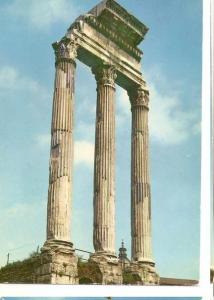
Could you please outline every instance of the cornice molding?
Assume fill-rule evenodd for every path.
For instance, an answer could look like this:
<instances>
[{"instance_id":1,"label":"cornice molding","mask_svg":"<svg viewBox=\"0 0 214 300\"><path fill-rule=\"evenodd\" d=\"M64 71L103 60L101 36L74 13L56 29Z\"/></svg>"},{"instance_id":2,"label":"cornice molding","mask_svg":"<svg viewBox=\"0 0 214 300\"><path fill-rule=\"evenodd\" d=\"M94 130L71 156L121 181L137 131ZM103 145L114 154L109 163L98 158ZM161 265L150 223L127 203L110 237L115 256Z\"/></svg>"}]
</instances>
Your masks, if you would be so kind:
<instances>
[{"instance_id":1,"label":"cornice molding","mask_svg":"<svg viewBox=\"0 0 214 300\"><path fill-rule=\"evenodd\" d=\"M132 56L138 61L140 61L143 53L142 52L141 50L136 47L135 47L122 38L121 37L106 26L94 16L92 15L86 15L84 19L87 24L94 28L112 41L126 52Z\"/></svg>"},{"instance_id":2,"label":"cornice molding","mask_svg":"<svg viewBox=\"0 0 214 300\"><path fill-rule=\"evenodd\" d=\"M116 14L120 16L129 24L134 28L140 32L143 37L146 33L147 33L148 29L145 25L132 15L125 10L127 9L125 9L114 0L107 0L106 2L106 6L116 13Z\"/></svg>"}]
</instances>

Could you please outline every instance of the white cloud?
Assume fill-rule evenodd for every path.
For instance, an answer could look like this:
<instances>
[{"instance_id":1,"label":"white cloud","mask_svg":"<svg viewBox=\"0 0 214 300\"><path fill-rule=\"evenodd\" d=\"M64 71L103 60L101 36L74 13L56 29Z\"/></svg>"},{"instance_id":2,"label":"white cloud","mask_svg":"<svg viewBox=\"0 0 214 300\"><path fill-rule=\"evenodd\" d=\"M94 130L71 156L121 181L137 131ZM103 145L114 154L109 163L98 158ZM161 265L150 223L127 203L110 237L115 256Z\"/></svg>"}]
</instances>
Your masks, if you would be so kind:
<instances>
[{"instance_id":1,"label":"white cloud","mask_svg":"<svg viewBox=\"0 0 214 300\"><path fill-rule=\"evenodd\" d=\"M175 93L170 95L169 94L158 91L158 88L154 85L150 85L150 114L149 125L151 137L155 140L163 144L179 144L187 140L191 136L196 134L200 131L198 129L199 125L198 116L198 112L196 111L185 110L185 107L182 107L181 103L181 99Z\"/></svg>"},{"instance_id":2,"label":"white cloud","mask_svg":"<svg viewBox=\"0 0 214 300\"><path fill-rule=\"evenodd\" d=\"M127 93L125 89L119 88L118 91L117 97L118 103L118 107L120 114L128 116L130 114L131 110L131 108L129 98Z\"/></svg>"},{"instance_id":3,"label":"white cloud","mask_svg":"<svg viewBox=\"0 0 214 300\"><path fill-rule=\"evenodd\" d=\"M119 87L117 87L116 100L116 125L120 127L124 126L127 122L130 122L131 116L131 108L129 98L127 93L126 90L123 89Z\"/></svg>"},{"instance_id":4,"label":"white cloud","mask_svg":"<svg viewBox=\"0 0 214 300\"><path fill-rule=\"evenodd\" d=\"M74 130L75 130L75 135L79 137L81 139L87 140L89 142L94 142L95 136L95 121L92 123L89 122L87 123L81 120L80 120L75 124L76 126Z\"/></svg>"},{"instance_id":5,"label":"white cloud","mask_svg":"<svg viewBox=\"0 0 214 300\"><path fill-rule=\"evenodd\" d=\"M34 80L29 77L25 76L19 72L20 71L15 68L10 66L2 66L0 69L0 92L3 93L5 92L16 93L20 91L25 93L27 95L31 94L38 98L38 94L41 101L41 99L45 99L50 96L49 95L47 91L44 87L40 85L40 83L35 80ZM32 99L32 97L29 98Z\"/></svg>"},{"instance_id":6,"label":"white cloud","mask_svg":"<svg viewBox=\"0 0 214 300\"><path fill-rule=\"evenodd\" d=\"M94 158L94 144L91 143L84 140L78 140L80 141L75 141L74 146L74 163L77 165L81 163L91 167L93 166Z\"/></svg>"},{"instance_id":7,"label":"white cloud","mask_svg":"<svg viewBox=\"0 0 214 300\"><path fill-rule=\"evenodd\" d=\"M178 89L171 90L167 84L167 80L160 70L155 69L151 70L149 78L150 102L149 125L150 135L153 140L162 144L168 145L171 144L179 144L187 140L191 136L198 134L200 131L200 114L197 108L187 110L183 103ZM120 126L130 120L131 115L129 98L126 91L120 88L117 95L118 107L116 119ZM176 81L176 86L180 87L181 83Z\"/></svg>"},{"instance_id":8,"label":"white cloud","mask_svg":"<svg viewBox=\"0 0 214 300\"><path fill-rule=\"evenodd\" d=\"M23 76L20 74L18 70L10 66L3 66L0 70L0 88L3 89L8 89L19 90L26 89L37 90L39 86L39 84L31 79Z\"/></svg>"},{"instance_id":9,"label":"white cloud","mask_svg":"<svg viewBox=\"0 0 214 300\"><path fill-rule=\"evenodd\" d=\"M37 136L36 137L36 144L41 148L46 148L50 147L51 139L51 134L41 134Z\"/></svg>"},{"instance_id":10,"label":"white cloud","mask_svg":"<svg viewBox=\"0 0 214 300\"><path fill-rule=\"evenodd\" d=\"M15 0L8 3L9 4L5 7L6 11L12 15L23 19L38 29L44 30L48 28L55 23L61 22L66 23L72 20L76 17L77 11L75 7L73 6L71 1L67 0Z\"/></svg>"}]
</instances>

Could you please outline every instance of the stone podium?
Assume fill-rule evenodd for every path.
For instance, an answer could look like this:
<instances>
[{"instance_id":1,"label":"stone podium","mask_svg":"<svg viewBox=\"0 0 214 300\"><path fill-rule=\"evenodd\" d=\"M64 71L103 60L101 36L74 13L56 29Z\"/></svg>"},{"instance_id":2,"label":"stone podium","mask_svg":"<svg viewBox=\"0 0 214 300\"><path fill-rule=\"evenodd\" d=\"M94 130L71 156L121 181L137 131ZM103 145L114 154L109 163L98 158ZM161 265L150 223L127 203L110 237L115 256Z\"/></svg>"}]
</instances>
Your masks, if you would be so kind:
<instances>
[{"instance_id":1,"label":"stone podium","mask_svg":"<svg viewBox=\"0 0 214 300\"><path fill-rule=\"evenodd\" d=\"M94 212L93 233L94 253L90 256L90 260L98 265L102 275L102 284L122 284L122 268L116 255L115 244L115 103L115 90L117 84L126 90L130 98L132 117L131 166L131 224L132 254L130 266L130 272L139 275L143 284L158 284L159 278L155 270L155 264L152 257L151 228L151 197L149 173L148 146L149 132L148 128L149 92L141 71L141 61L142 53L138 46L143 39L148 29L145 25L128 12L114 0L104 0L86 14L79 17L68 29L66 34L60 41L53 44L56 58L56 71L52 118L49 184L47 216L47 240L42 248L41 265L37 273L37 282L64 283L78 283L77 258L71 241L70 228L73 154L73 114L75 70L77 59L90 67L97 83L97 99L95 145L94 170L94 191L93 204Z\"/></svg>"}]
</instances>

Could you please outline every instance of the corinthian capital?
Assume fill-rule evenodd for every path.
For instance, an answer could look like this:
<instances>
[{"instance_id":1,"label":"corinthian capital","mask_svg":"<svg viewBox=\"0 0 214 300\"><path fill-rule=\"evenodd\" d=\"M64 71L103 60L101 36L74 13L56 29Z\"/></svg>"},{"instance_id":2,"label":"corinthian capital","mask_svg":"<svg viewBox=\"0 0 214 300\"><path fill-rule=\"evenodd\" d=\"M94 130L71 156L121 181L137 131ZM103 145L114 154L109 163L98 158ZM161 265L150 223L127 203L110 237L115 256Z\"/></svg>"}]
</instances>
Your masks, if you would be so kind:
<instances>
[{"instance_id":1,"label":"corinthian capital","mask_svg":"<svg viewBox=\"0 0 214 300\"><path fill-rule=\"evenodd\" d=\"M149 91L144 88L141 86L137 87L130 90L128 92L130 99L132 109L136 107L143 107L147 109L149 109Z\"/></svg>"},{"instance_id":2,"label":"corinthian capital","mask_svg":"<svg viewBox=\"0 0 214 300\"><path fill-rule=\"evenodd\" d=\"M74 62L77 56L77 49L78 47L77 40L73 37L70 38L64 37L61 41L53 43L52 45L55 52L56 62L63 60L70 60Z\"/></svg>"},{"instance_id":3,"label":"corinthian capital","mask_svg":"<svg viewBox=\"0 0 214 300\"><path fill-rule=\"evenodd\" d=\"M92 68L92 71L95 76L97 83L98 84L105 85L109 85L113 87L115 87L115 81L117 77L116 70L116 69L113 65L109 64L102 64Z\"/></svg>"}]
</instances>

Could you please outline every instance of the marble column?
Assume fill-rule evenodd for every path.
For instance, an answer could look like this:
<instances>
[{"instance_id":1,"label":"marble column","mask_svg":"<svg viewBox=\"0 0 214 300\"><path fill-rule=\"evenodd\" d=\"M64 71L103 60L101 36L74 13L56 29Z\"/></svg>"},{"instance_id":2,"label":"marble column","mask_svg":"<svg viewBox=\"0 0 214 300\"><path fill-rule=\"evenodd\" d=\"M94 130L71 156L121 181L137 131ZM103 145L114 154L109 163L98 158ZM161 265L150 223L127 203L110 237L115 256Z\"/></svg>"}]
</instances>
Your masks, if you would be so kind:
<instances>
[{"instance_id":1,"label":"marble column","mask_svg":"<svg viewBox=\"0 0 214 300\"><path fill-rule=\"evenodd\" d=\"M149 167L149 156L148 152L149 136L148 127L149 95L149 91L141 87L139 87L129 92L132 114L132 126L131 149L131 224L132 246L132 261L147 263L153 263L152 256L151 233L151 195L150 190Z\"/></svg>"},{"instance_id":2,"label":"marble column","mask_svg":"<svg viewBox=\"0 0 214 300\"><path fill-rule=\"evenodd\" d=\"M104 253L108 255L115 255L115 87L116 71L113 65L104 64L92 69L97 82L97 101L96 122L95 145L94 177L94 225L93 238L95 253Z\"/></svg>"},{"instance_id":3,"label":"marble column","mask_svg":"<svg viewBox=\"0 0 214 300\"><path fill-rule=\"evenodd\" d=\"M77 47L74 40L63 38L61 41L53 44L56 57L56 69L54 90L52 115L51 138L50 160L49 169L49 185L48 194L47 217L47 239L41 249L40 264L35 271L35 282L39 283L66 284L78 284L78 273L77 266L78 258L75 254L75 251L71 242L71 234L70 230L71 220L71 200L72 178L73 146L73 112L74 92L75 60L77 53Z\"/></svg>"},{"instance_id":4,"label":"marble column","mask_svg":"<svg viewBox=\"0 0 214 300\"><path fill-rule=\"evenodd\" d=\"M73 149L73 116L74 94L74 80L76 64L75 59L77 54L76 49L76 45L71 41L66 40L58 43L54 43L53 47L55 51L56 59L56 69L54 90L52 118L50 159L49 172L48 207L47 208L47 240L53 240L70 241L71 237L70 227L71 223L71 199L72 177Z\"/></svg>"}]
</instances>

